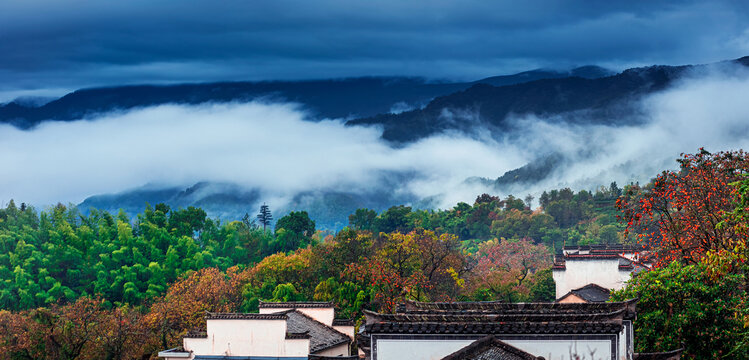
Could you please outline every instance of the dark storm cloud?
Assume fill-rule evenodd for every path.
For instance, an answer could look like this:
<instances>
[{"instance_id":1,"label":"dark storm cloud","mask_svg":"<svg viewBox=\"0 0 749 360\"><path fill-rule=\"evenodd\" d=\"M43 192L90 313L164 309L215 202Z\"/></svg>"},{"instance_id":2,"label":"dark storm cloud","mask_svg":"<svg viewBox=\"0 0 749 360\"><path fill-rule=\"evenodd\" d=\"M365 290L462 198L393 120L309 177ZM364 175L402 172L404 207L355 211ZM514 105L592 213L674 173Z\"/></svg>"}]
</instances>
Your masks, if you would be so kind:
<instances>
[{"instance_id":1,"label":"dark storm cloud","mask_svg":"<svg viewBox=\"0 0 749 360\"><path fill-rule=\"evenodd\" d=\"M686 63L705 62L738 57L749 52L749 11L745 1L524 1L357 1L345 0L293 1L113 1L71 0L67 1L5 0L0 5L0 91L40 88L69 88L106 84L254 79L288 79L375 75L415 75L431 77L471 79L537 67L595 63L616 67L654 63Z\"/></svg>"}]
</instances>

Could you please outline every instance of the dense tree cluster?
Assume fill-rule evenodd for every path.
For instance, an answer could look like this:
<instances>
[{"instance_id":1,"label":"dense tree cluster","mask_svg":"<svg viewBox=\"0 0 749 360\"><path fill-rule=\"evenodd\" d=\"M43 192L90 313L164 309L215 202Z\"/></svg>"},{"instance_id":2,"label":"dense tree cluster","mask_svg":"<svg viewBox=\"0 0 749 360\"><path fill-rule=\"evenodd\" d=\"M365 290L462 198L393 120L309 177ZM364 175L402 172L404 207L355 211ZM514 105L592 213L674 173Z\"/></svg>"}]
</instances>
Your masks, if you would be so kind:
<instances>
[{"instance_id":1,"label":"dense tree cluster","mask_svg":"<svg viewBox=\"0 0 749 360\"><path fill-rule=\"evenodd\" d=\"M512 196L502 199L486 194L478 196L473 205L461 202L451 209L435 211L414 209L403 205L391 207L378 215L374 210L360 209L348 217L351 229L372 231L373 233L399 231L403 233L419 228L456 235L472 253L476 251L478 243L494 239L520 239L527 238L557 250L564 244L571 245L601 243L619 243L624 240L623 235L624 226L616 221L617 212L614 205L622 190L613 182L609 187L601 187L594 192L582 191L576 193L568 188L541 193L539 209L531 209L528 203Z\"/></svg>"},{"instance_id":2,"label":"dense tree cluster","mask_svg":"<svg viewBox=\"0 0 749 360\"><path fill-rule=\"evenodd\" d=\"M627 288L613 294L613 300L623 301L627 299L638 298L636 326L636 347L639 352L667 351L685 347L685 358L708 359L720 359L731 353L733 359L747 358L749 354L745 346L740 346L742 334L745 330L743 319L735 313L746 307L746 294L741 290L743 279L740 275L734 274L723 276L720 282L712 281L708 275L708 270L704 264L683 265L678 262L672 262L668 266L641 274L633 279Z\"/></svg>"},{"instance_id":3,"label":"dense tree cluster","mask_svg":"<svg viewBox=\"0 0 749 360\"><path fill-rule=\"evenodd\" d=\"M688 342L687 356L710 358L732 354L745 355L749 344L746 263L749 253L749 179L745 179L749 161L742 152L712 154L704 152L682 158L680 172L666 172L645 186L631 184L621 189L615 184L592 191L552 190L539 195L539 208L531 209L533 198L478 196L473 204L461 203L448 210L430 211L397 205L380 213L362 208L349 216L350 226L336 233L321 233L305 211L294 211L278 219L271 231L270 207L264 206L256 220L247 214L241 221L223 223L209 218L199 208L173 209L160 203L133 217L92 210L87 215L61 204L39 214L27 205L10 202L0 215L0 358L124 359L153 357L157 351L177 346L188 331L201 331L203 311L257 311L260 301L333 301L340 317L360 319L364 309L389 312L403 300L436 301L553 301L555 296L551 270L552 254L563 245L643 241L662 259L657 269L641 274L613 298L641 297L635 329L640 350L667 350ZM623 225L615 221L619 210Z\"/></svg>"},{"instance_id":4,"label":"dense tree cluster","mask_svg":"<svg viewBox=\"0 0 749 360\"><path fill-rule=\"evenodd\" d=\"M628 232L655 251L658 261L656 269L639 275L632 280L624 290L613 294L614 300L639 296L638 317L634 324L640 350L661 351L686 346L685 357L707 359L749 357L749 311L747 249L749 222L749 155L741 151L711 153L701 148L697 154L685 154L679 159L680 167L679 171L665 171L643 188L636 186L628 187L617 203L622 212L621 218L626 222Z\"/></svg>"},{"instance_id":5,"label":"dense tree cluster","mask_svg":"<svg viewBox=\"0 0 749 360\"><path fill-rule=\"evenodd\" d=\"M169 284L189 273L208 267L214 267L223 270L238 264L252 264L277 251L288 251L311 243L315 225L304 212L291 214L280 219L279 224L290 224L288 230L278 228L276 235L260 230L253 222L237 221L223 224L208 218L203 210L192 207L174 210L163 204L150 207L133 219L122 213L116 216L95 210L84 216L74 207L57 206L38 215L33 208L23 205L18 208L12 200L5 209L0 209L0 309L20 310L49 305L62 301L73 301L82 296L101 296L108 305L128 304L135 305L164 294Z\"/></svg>"},{"instance_id":6,"label":"dense tree cluster","mask_svg":"<svg viewBox=\"0 0 749 360\"><path fill-rule=\"evenodd\" d=\"M415 212L404 206L393 208L378 215L364 209L357 212L364 221L323 238L306 212L293 212L277 220L274 232L264 231L247 216L241 221L223 223L208 218L198 207L174 210L161 203L132 218L93 210L87 215L61 204L38 214L32 208L11 202L0 213L0 245L5 252L0 257L0 334L1 352L20 358L101 358L149 357L159 350L179 345L180 336L201 326L203 311L256 311L260 301L334 301L340 316L358 319L364 309L392 312L394 304L405 299L432 301L508 299L541 301L554 299L549 267L551 250L526 238L496 239L488 232L490 240L472 239L468 243L441 228L429 229L414 224L415 217L467 217L471 222L492 224L479 218L491 208L509 203L484 195L474 208L463 203L457 207L466 214ZM513 208L497 210L534 214L517 202ZM468 252L466 243L481 250ZM41 350L51 347L52 351L41 355ZM89 335L112 334L108 337ZM486 277L488 271L497 276Z\"/></svg>"}]
</instances>

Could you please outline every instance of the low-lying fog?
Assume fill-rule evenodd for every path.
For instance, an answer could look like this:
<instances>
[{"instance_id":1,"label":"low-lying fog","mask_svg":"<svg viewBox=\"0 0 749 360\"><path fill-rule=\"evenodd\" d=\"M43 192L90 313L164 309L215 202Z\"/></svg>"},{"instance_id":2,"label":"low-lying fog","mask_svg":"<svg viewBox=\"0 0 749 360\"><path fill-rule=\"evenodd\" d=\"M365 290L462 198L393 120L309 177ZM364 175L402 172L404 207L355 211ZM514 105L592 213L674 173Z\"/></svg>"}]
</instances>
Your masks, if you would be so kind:
<instances>
[{"instance_id":1,"label":"low-lying fog","mask_svg":"<svg viewBox=\"0 0 749 360\"><path fill-rule=\"evenodd\" d=\"M519 184L508 190L521 197L548 189L569 186L576 189L591 189L612 182L646 181L663 169L676 167L675 158L682 152L693 152L703 146L712 151L749 148L749 74L743 69L722 70L690 76L669 90L642 99L639 104L647 120L644 125L617 127L594 125L568 125L555 118L520 117L515 119L518 130L508 134L488 136L448 135L433 136L400 148L394 148L380 139L381 130L377 128L345 127L342 120L306 121L300 105L254 102L191 106L167 105L109 114L92 119L69 122L46 122L28 132L6 125L0 126L0 201L7 203L11 198L44 207L57 202L79 202L91 195L118 192L147 184L188 186L200 181L229 182L260 190L264 201L274 201L277 207L296 193L319 190L364 191L379 188L391 174L407 174L402 184L392 191L421 198L437 197L440 207L451 207L458 201L472 202L476 195L489 190L477 185L466 186L464 179L474 176L495 178L542 155L558 151L566 157L565 166L539 184Z\"/></svg>"}]
</instances>

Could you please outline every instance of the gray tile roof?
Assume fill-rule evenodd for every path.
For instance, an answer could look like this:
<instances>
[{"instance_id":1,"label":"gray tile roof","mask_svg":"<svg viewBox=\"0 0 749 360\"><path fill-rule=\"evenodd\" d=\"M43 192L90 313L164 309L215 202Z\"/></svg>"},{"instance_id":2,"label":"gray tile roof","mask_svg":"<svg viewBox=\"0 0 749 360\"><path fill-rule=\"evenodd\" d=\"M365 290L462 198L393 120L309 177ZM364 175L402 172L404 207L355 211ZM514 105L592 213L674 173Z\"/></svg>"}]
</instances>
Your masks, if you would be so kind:
<instances>
[{"instance_id":1,"label":"gray tile roof","mask_svg":"<svg viewBox=\"0 0 749 360\"><path fill-rule=\"evenodd\" d=\"M333 322L333 326L353 326L355 325L353 319L334 319Z\"/></svg>"},{"instance_id":2,"label":"gray tile roof","mask_svg":"<svg viewBox=\"0 0 749 360\"><path fill-rule=\"evenodd\" d=\"M623 327L621 321L604 321L602 322L518 322L496 323L474 323L470 322L462 323L423 323L401 322L387 322L366 324L366 332L370 334L495 334L618 334Z\"/></svg>"},{"instance_id":3,"label":"gray tile roof","mask_svg":"<svg viewBox=\"0 0 749 360\"><path fill-rule=\"evenodd\" d=\"M427 303L409 301L401 307L398 314L381 314L365 311L366 320L363 337L373 334L474 334L482 335L517 334L616 334L621 332L623 319L634 319L637 299L624 302L608 303L517 303L483 302Z\"/></svg>"},{"instance_id":4,"label":"gray tile roof","mask_svg":"<svg viewBox=\"0 0 749 360\"><path fill-rule=\"evenodd\" d=\"M492 336L486 336L455 352L441 359L444 360L542 360L542 357L538 357L519 349L499 340Z\"/></svg>"},{"instance_id":5,"label":"gray tile roof","mask_svg":"<svg viewBox=\"0 0 749 360\"><path fill-rule=\"evenodd\" d=\"M608 259L609 260L619 259L619 270L624 271L633 271L636 273L648 268L651 261L651 256L650 252L640 249L621 246L611 246L607 245L599 246L572 247L565 247L563 252L555 254L552 270L562 270L566 269L566 261L569 260L579 261ZM627 258L624 254L634 254L635 261Z\"/></svg>"},{"instance_id":6,"label":"gray tile roof","mask_svg":"<svg viewBox=\"0 0 749 360\"><path fill-rule=\"evenodd\" d=\"M284 314L288 317L287 324L287 332L293 334L308 333L310 338L310 353L313 354L326 349L343 344L348 344L351 340L348 336L308 316L297 310L290 310L278 314Z\"/></svg>"},{"instance_id":7,"label":"gray tile roof","mask_svg":"<svg viewBox=\"0 0 749 360\"><path fill-rule=\"evenodd\" d=\"M560 298L559 300L563 299L573 294L579 297L588 302L593 303L602 303L607 302L610 298L610 290L596 284L589 284L580 288L572 290Z\"/></svg>"},{"instance_id":8,"label":"gray tile roof","mask_svg":"<svg viewBox=\"0 0 749 360\"><path fill-rule=\"evenodd\" d=\"M262 314L254 313L218 313L206 312L205 319L208 320L285 320L287 316L283 313Z\"/></svg>"},{"instance_id":9,"label":"gray tile roof","mask_svg":"<svg viewBox=\"0 0 749 360\"><path fill-rule=\"evenodd\" d=\"M303 332L301 333L287 333L285 338L288 339L310 339L310 336L308 332Z\"/></svg>"},{"instance_id":10,"label":"gray tile roof","mask_svg":"<svg viewBox=\"0 0 749 360\"><path fill-rule=\"evenodd\" d=\"M437 302L431 303L408 301L401 308L399 312L404 313L446 314L451 313L456 314L470 312L493 314L600 314L616 312L625 308L624 319L634 319L637 299L632 299L624 302L600 303L508 303L492 301L484 302Z\"/></svg>"},{"instance_id":11,"label":"gray tile roof","mask_svg":"<svg viewBox=\"0 0 749 360\"><path fill-rule=\"evenodd\" d=\"M528 312L524 313L496 313L464 311L460 312L425 312L413 313L381 314L365 310L363 311L367 316L368 322L374 321L381 322L447 322L470 323L505 322L540 322L563 321L571 322L592 321L622 320L627 308L620 308L611 312L575 313L532 313Z\"/></svg>"},{"instance_id":12,"label":"gray tile roof","mask_svg":"<svg viewBox=\"0 0 749 360\"><path fill-rule=\"evenodd\" d=\"M635 251L644 249L644 246L633 246L621 244L593 244L589 245L567 245L562 248L566 251L572 251L576 250L587 251L605 250L622 251Z\"/></svg>"}]
</instances>

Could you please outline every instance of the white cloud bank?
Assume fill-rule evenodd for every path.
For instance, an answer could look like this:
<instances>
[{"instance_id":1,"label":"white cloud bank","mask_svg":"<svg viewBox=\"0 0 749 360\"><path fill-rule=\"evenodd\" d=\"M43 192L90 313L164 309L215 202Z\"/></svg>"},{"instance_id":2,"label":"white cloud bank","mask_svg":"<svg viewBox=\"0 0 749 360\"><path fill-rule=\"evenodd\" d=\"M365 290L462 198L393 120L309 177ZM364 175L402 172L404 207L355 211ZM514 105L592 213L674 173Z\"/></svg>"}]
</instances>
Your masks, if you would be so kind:
<instances>
[{"instance_id":1,"label":"white cloud bank","mask_svg":"<svg viewBox=\"0 0 749 360\"><path fill-rule=\"evenodd\" d=\"M639 107L645 115L645 124L618 127L604 126L580 126L561 124L553 119L541 119L530 117L518 120L530 148L543 149L562 152L568 159L568 165L558 171L552 177L530 189L537 192L545 189L568 186L578 189L590 189L598 185L605 185L614 180L620 182L647 181L661 171L677 167L675 160L680 153L695 153L701 146L712 152L724 150L749 149L749 103L746 96L749 92L749 72L743 68L723 68L687 77L668 90L651 95L640 102Z\"/></svg>"},{"instance_id":2,"label":"white cloud bank","mask_svg":"<svg viewBox=\"0 0 749 360\"><path fill-rule=\"evenodd\" d=\"M462 180L472 176L495 178L545 153L560 152L568 158L569 163L541 184L510 189L518 196L564 186L589 189L612 182L646 181L663 169L676 167L674 160L680 152L695 152L701 145L712 151L749 147L749 76L745 71L695 76L666 91L644 99L641 105L649 120L643 125L616 127L597 125L564 125L553 119L527 117L517 120L521 130L500 140L449 135L434 136L396 150L378 138L382 132L376 128L346 127L339 121L308 122L296 106L287 104L243 103L192 106L168 105L105 115L95 120L66 122L48 122L30 131L22 131L9 126L0 126L0 200L4 203L12 199L40 205L62 202L79 202L91 195L117 192L147 184L190 185L200 181L231 182L262 190L265 198L286 199L298 192L323 189L366 191L377 187L388 174L408 174L407 179L396 192L410 193L419 197L442 196L441 206L450 207L458 201L472 202L476 195L488 190L475 186L467 187Z\"/></svg>"},{"instance_id":3,"label":"white cloud bank","mask_svg":"<svg viewBox=\"0 0 749 360\"><path fill-rule=\"evenodd\" d=\"M11 198L36 204L47 204L57 202L78 202L90 195L115 192L149 183L187 185L200 181L233 182L250 187L257 187L274 196L292 195L300 191L318 189L365 190L376 186L384 172L406 172L425 175L428 181L445 186L457 186L468 173L487 177L521 165L528 159L518 153L503 152L498 144L473 141L467 138L433 137L401 149L393 149L379 139L381 132L373 128L347 127L338 121L309 122L303 120L304 114L291 105L253 103L242 104L219 104L196 106L166 105L104 116L91 121L47 122L32 131L22 131L9 126L0 127L0 167L6 170L0 180L0 200L7 201ZM404 191L412 190L419 195L429 195L418 183L404 184Z\"/></svg>"}]
</instances>

